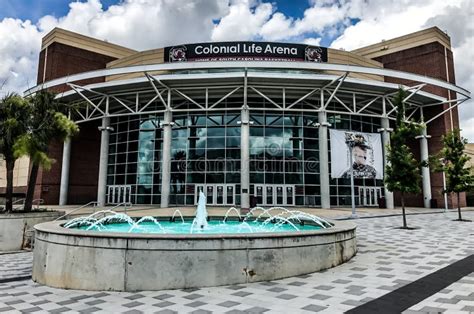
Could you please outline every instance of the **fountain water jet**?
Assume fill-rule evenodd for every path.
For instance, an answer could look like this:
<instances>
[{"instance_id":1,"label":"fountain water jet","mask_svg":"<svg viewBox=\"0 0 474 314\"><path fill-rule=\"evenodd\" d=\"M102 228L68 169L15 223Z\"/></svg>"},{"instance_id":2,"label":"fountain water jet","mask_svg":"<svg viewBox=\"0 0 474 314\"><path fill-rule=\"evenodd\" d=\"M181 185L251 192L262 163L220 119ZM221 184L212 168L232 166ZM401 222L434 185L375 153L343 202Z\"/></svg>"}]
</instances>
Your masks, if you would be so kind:
<instances>
[{"instance_id":1,"label":"fountain water jet","mask_svg":"<svg viewBox=\"0 0 474 314\"><path fill-rule=\"evenodd\" d=\"M194 219L192 224L194 230L194 227L197 227L201 229L206 229L208 225L207 220L207 215L208 217L206 206L206 197L202 191L200 191L197 210L196 211L195 219Z\"/></svg>"}]
</instances>

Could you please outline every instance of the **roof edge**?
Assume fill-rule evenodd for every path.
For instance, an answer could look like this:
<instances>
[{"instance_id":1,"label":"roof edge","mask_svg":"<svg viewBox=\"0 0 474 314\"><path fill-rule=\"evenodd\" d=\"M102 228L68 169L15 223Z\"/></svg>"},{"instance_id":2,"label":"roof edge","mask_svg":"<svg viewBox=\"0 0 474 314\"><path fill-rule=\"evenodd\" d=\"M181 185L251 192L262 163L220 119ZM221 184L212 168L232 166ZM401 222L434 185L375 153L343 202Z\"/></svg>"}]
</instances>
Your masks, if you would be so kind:
<instances>
[{"instance_id":1,"label":"roof edge","mask_svg":"<svg viewBox=\"0 0 474 314\"><path fill-rule=\"evenodd\" d=\"M59 43L75 47L115 58L122 58L128 56L137 52L138 51L132 49L108 42L104 40L101 40L70 31L56 27L42 38L42 44L41 51L54 43Z\"/></svg>"},{"instance_id":2,"label":"roof edge","mask_svg":"<svg viewBox=\"0 0 474 314\"><path fill-rule=\"evenodd\" d=\"M405 50L419 46L435 42L439 43L451 51L451 41L449 36L445 32L441 31L438 27L434 26L429 28L408 34L387 40L384 40L378 43L359 48L351 51L352 52L368 58L374 58L393 53Z\"/></svg>"}]
</instances>

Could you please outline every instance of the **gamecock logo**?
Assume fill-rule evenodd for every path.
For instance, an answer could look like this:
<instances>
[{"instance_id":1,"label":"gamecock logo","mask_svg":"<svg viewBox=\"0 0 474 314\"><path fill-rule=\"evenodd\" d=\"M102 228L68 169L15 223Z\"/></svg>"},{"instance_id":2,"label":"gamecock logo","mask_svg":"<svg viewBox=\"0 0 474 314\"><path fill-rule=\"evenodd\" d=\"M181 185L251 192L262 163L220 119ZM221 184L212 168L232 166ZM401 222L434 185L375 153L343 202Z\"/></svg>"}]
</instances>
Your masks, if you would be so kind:
<instances>
[{"instance_id":1,"label":"gamecock logo","mask_svg":"<svg viewBox=\"0 0 474 314\"><path fill-rule=\"evenodd\" d=\"M169 58L170 62L180 62L185 61L187 60L186 55L187 48L184 46L180 46L178 47L174 47L170 49L169 54Z\"/></svg>"},{"instance_id":2,"label":"gamecock logo","mask_svg":"<svg viewBox=\"0 0 474 314\"><path fill-rule=\"evenodd\" d=\"M305 59L306 61L315 62L322 62L322 50L321 48L311 47L306 47L305 52Z\"/></svg>"}]
</instances>

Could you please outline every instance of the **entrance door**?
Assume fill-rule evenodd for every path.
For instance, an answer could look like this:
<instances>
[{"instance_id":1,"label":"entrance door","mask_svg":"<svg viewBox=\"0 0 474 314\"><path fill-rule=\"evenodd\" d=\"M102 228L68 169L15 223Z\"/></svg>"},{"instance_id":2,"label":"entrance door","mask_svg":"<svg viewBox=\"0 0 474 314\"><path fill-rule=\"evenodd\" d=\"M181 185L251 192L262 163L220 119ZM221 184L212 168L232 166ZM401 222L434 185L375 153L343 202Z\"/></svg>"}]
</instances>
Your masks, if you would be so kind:
<instances>
[{"instance_id":1,"label":"entrance door","mask_svg":"<svg viewBox=\"0 0 474 314\"><path fill-rule=\"evenodd\" d=\"M266 186L265 195L265 205L273 205L274 203L274 189L272 185L268 185Z\"/></svg>"},{"instance_id":2,"label":"entrance door","mask_svg":"<svg viewBox=\"0 0 474 314\"><path fill-rule=\"evenodd\" d=\"M254 185L254 195L256 198L257 206L294 206L294 185Z\"/></svg>"},{"instance_id":3,"label":"entrance door","mask_svg":"<svg viewBox=\"0 0 474 314\"><path fill-rule=\"evenodd\" d=\"M211 205L215 204L214 203L214 194L215 188L214 190L214 185L206 185L206 204Z\"/></svg>"},{"instance_id":4,"label":"entrance door","mask_svg":"<svg viewBox=\"0 0 474 314\"><path fill-rule=\"evenodd\" d=\"M199 200L199 192L203 191L206 196L206 204L209 205L221 206L226 205L235 205L235 185L231 184L228 185L224 184L200 184L195 186L195 204L197 204Z\"/></svg>"},{"instance_id":5,"label":"entrance door","mask_svg":"<svg viewBox=\"0 0 474 314\"><path fill-rule=\"evenodd\" d=\"M294 204L294 186L288 186L287 184L286 189L286 194L285 192L286 201L286 205L289 206L293 206Z\"/></svg>"},{"instance_id":6,"label":"entrance door","mask_svg":"<svg viewBox=\"0 0 474 314\"><path fill-rule=\"evenodd\" d=\"M381 188L379 187L359 187L359 203L361 206L365 206L369 207L374 206L378 206L378 200L381 196Z\"/></svg>"},{"instance_id":7,"label":"entrance door","mask_svg":"<svg viewBox=\"0 0 474 314\"><path fill-rule=\"evenodd\" d=\"M265 205L264 204L264 194L263 185L255 185L255 194L254 194L256 198L256 202L257 206Z\"/></svg>"},{"instance_id":8,"label":"entrance door","mask_svg":"<svg viewBox=\"0 0 474 314\"><path fill-rule=\"evenodd\" d=\"M109 204L116 204L127 203L131 203L131 186L129 185L110 185L109 187L108 185L107 202Z\"/></svg>"},{"instance_id":9,"label":"entrance door","mask_svg":"<svg viewBox=\"0 0 474 314\"><path fill-rule=\"evenodd\" d=\"M234 205L235 193L235 186L233 185L227 185L226 188L226 205Z\"/></svg>"},{"instance_id":10,"label":"entrance door","mask_svg":"<svg viewBox=\"0 0 474 314\"><path fill-rule=\"evenodd\" d=\"M278 206L282 206L285 205L286 201L284 196L285 190L284 191L284 186L280 185L276 185L278 186L275 186L275 197L274 204Z\"/></svg>"},{"instance_id":11,"label":"entrance door","mask_svg":"<svg viewBox=\"0 0 474 314\"><path fill-rule=\"evenodd\" d=\"M224 205L225 195L224 185L216 185L215 192L216 193L215 198L215 205Z\"/></svg>"}]
</instances>

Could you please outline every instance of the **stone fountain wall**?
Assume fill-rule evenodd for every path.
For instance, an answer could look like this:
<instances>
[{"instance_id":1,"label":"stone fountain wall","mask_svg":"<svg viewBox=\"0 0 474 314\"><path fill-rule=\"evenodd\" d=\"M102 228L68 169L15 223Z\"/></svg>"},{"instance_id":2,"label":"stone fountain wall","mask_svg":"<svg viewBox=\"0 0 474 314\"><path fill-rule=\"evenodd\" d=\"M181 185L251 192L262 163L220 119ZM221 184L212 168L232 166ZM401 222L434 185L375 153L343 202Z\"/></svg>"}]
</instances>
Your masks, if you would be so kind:
<instances>
[{"instance_id":1,"label":"stone fountain wall","mask_svg":"<svg viewBox=\"0 0 474 314\"><path fill-rule=\"evenodd\" d=\"M36 241L34 253L33 281L53 287L71 289L127 291L175 289L225 285L272 280L310 273L336 266L352 258L357 252L355 232L356 227L353 223L337 221L334 227L315 231L264 234L202 235L139 234L92 232L62 228L59 222L44 223L36 226Z\"/></svg>"}]
</instances>

